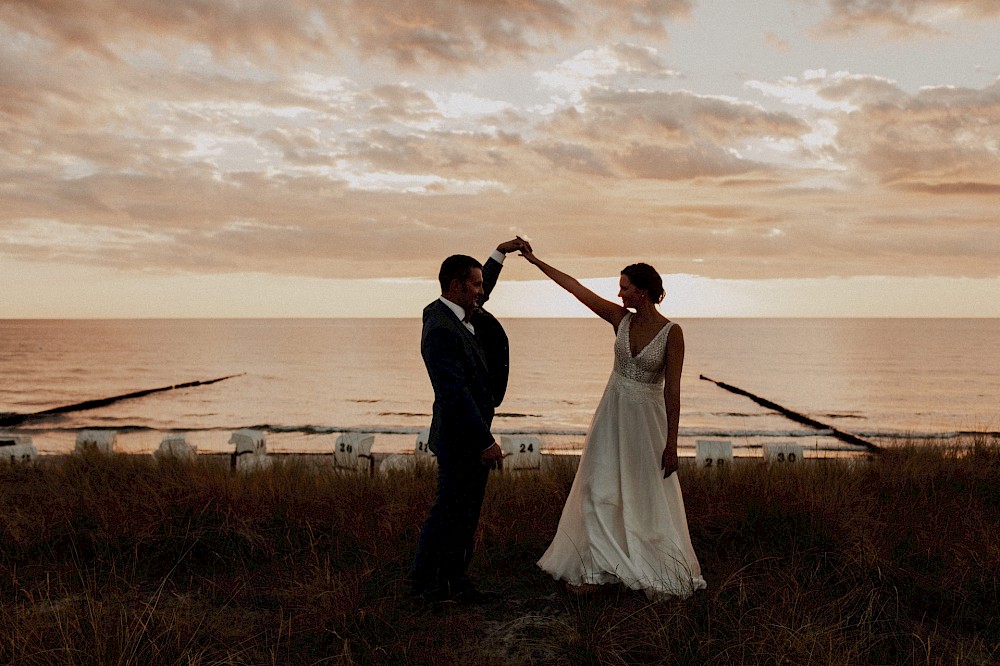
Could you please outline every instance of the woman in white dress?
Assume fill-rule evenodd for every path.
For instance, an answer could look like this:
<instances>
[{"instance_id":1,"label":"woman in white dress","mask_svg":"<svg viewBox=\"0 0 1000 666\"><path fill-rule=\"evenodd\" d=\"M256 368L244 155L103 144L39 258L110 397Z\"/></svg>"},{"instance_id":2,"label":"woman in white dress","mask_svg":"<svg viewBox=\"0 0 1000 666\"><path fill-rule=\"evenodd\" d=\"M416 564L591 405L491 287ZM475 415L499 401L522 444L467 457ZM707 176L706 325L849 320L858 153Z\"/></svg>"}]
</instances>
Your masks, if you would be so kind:
<instances>
[{"instance_id":1,"label":"woman in white dress","mask_svg":"<svg viewBox=\"0 0 1000 666\"><path fill-rule=\"evenodd\" d=\"M591 423L582 456L554 538L537 565L557 579L564 580L571 591L581 594L607 583L621 583L652 598L689 596L693 591L706 587L690 538L678 476L677 439L684 346L682 329L661 314L656 306L664 296L660 275L648 264L632 264L621 271L619 295L622 305L603 299L566 274L525 251L525 258L616 329L614 370Z\"/></svg>"}]
</instances>

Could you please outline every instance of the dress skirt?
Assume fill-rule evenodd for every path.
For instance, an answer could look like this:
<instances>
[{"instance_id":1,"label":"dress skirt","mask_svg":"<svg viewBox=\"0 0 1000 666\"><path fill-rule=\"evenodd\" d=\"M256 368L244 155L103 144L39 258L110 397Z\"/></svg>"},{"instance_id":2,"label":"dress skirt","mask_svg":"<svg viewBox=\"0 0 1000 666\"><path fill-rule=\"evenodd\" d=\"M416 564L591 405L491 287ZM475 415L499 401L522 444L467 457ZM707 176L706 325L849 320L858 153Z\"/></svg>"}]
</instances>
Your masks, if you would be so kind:
<instances>
[{"instance_id":1,"label":"dress skirt","mask_svg":"<svg viewBox=\"0 0 1000 666\"><path fill-rule=\"evenodd\" d=\"M660 464L668 429L662 384L649 384L632 380L614 371L592 420L574 481L562 513L554 539L537 564L550 575L575 585L621 583L635 590L644 590L648 597L685 597L706 586L690 539L680 485L675 473L664 479Z\"/></svg>"}]
</instances>

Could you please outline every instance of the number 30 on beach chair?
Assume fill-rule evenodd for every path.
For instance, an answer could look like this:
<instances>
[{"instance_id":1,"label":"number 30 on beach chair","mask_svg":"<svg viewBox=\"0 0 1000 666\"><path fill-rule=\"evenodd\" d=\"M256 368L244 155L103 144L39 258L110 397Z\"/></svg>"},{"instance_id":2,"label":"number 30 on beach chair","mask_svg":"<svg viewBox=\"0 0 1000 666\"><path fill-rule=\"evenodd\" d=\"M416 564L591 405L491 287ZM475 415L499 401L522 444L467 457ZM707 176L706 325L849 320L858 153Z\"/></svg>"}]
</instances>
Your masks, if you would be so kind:
<instances>
[{"instance_id":1,"label":"number 30 on beach chair","mask_svg":"<svg viewBox=\"0 0 1000 666\"><path fill-rule=\"evenodd\" d=\"M801 445L789 442L778 442L763 445L763 457L765 462L772 463L793 463L802 461L803 457L803 448Z\"/></svg>"}]
</instances>

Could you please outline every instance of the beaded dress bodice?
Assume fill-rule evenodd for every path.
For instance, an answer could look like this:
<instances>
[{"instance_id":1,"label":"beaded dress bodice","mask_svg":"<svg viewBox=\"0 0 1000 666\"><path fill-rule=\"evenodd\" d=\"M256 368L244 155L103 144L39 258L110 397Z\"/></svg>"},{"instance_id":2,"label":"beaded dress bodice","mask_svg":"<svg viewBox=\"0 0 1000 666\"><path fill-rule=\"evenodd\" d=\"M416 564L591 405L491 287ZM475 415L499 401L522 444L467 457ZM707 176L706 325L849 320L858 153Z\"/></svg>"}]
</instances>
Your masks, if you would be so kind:
<instances>
[{"instance_id":1,"label":"beaded dress bodice","mask_svg":"<svg viewBox=\"0 0 1000 666\"><path fill-rule=\"evenodd\" d=\"M667 323L641 351L636 356L632 356L630 348L630 330L633 313L628 312L619 324L615 345L615 357L614 372L631 380L642 383L662 385L664 380L664 368L666 356L665 352L669 329L673 326L673 322Z\"/></svg>"}]
</instances>

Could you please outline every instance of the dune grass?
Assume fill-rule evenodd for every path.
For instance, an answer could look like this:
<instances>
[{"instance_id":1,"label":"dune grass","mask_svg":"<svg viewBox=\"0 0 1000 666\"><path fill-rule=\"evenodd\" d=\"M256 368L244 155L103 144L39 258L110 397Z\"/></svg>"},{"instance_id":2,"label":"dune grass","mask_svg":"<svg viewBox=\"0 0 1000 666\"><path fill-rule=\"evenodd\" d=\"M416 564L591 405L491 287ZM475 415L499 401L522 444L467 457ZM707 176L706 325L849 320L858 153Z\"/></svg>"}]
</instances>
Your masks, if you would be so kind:
<instances>
[{"instance_id":1,"label":"dune grass","mask_svg":"<svg viewBox=\"0 0 1000 666\"><path fill-rule=\"evenodd\" d=\"M1000 662L1000 448L976 441L967 452L909 446L860 463L819 462L795 466L767 466L752 461L721 470L680 470L692 539L710 588L682 601L650 602L641 594L613 586L587 597L573 597L533 565L553 535L574 471L569 460L544 473L494 475L489 485L473 574L483 586L505 592L504 601L480 607L429 609L406 596L405 578L434 488L434 471L426 468L372 478L342 475L295 460L279 461L267 471L237 476L214 463L162 464L141 456L84 456L30 466L0 466L0 664L330 664L345 663L734 664L987 664Z\"/></svg>"}]
</instances>

